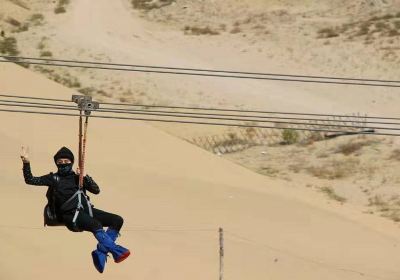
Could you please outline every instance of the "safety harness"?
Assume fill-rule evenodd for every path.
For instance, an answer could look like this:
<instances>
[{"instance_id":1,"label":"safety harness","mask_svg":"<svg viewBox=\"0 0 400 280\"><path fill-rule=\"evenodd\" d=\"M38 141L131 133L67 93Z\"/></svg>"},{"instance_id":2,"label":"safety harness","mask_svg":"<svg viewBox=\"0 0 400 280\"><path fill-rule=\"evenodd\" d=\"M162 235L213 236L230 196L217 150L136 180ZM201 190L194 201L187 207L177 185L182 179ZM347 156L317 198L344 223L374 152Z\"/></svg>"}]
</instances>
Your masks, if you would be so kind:
<instances>
[{"instance_id":1,"label":"safety harness","mask_svg":"<svg viewBox=\"0 0 400 280\"><path fill-rule=\"evenodd\" d=\"M87 196L82 189L79 189L78 191L74 193L74 195L67 200L60 208L63 210L66 205L67 205L75 199L75 197L78 197L78 202L77 207L74 214L72 222L74 230L80 231L76 224L77 219L79 214L84 208L82 201L82 197L85 200L88 208L89 214L92 218L93 216L92 206Z\"/></svg>"},{"instance_id":2,"label":"safety harness","mask_svg":"<svg viewBox=\"0 0 400 280\"><path fill-rule=\"evenodd\" d=\"M84 176L84 167L86 151L87 131L88 125L88 121L91 111L97 109L100 105L96 102L92 102L91 96L73 95L71 100L77 103L80 112L79 119L79 183L79 190L70 198L62 205L67 205L76 197L78 197L78 203L72 222L74 230L81 230L76 226L76 221L80 212L84 209L82 202L82 199L85 199L87 204L90 217L93 217L92 206L89 201L88 197L86 195L83 190ZM82 135L83 117L83 113L85 113L85 117L84 130ZM61 205L61 210L63 207Z\"/></svg>"}]
</instances>

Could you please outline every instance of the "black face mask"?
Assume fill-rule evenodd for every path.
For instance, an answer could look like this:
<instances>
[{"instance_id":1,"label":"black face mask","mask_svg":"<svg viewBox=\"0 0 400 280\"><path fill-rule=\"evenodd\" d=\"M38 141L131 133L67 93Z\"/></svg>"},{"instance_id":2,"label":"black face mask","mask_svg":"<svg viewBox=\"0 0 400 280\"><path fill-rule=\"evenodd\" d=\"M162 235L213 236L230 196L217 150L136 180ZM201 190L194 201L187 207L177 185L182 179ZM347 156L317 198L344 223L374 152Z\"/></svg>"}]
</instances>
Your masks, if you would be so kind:
<instances>
[{"instance_id":1,"label":"black face mask","mask_svg":"<svg viewBox=\"0 0 400 280\"><path fill-rule=\"evenodd\" d=\"M72 173L72 163L68 163L70 164L57 164L58 172L61 175L66 175Z\"/></svg>"}]
</instances>

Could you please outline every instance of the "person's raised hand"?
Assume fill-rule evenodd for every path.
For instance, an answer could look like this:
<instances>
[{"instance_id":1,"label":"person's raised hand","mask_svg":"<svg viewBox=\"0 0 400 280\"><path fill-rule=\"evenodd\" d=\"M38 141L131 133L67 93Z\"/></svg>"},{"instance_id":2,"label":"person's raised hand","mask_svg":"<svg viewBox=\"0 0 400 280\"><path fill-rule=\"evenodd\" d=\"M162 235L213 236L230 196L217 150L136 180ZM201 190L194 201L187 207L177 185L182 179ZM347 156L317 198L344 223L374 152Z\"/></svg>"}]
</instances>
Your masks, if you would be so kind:
<instances>
[{"instance_id":1,"label":"person's raised hand","mask_svg":"<svg viewBox=\"0 0 400 280\"><path fill-rule=\"evenodd\" d=\"M25 146L22 146L21 149L21 156L20 154L21 159L24 163L28 163L30 162L29 157L29 147Z\"/></svg>"}]
</instances>

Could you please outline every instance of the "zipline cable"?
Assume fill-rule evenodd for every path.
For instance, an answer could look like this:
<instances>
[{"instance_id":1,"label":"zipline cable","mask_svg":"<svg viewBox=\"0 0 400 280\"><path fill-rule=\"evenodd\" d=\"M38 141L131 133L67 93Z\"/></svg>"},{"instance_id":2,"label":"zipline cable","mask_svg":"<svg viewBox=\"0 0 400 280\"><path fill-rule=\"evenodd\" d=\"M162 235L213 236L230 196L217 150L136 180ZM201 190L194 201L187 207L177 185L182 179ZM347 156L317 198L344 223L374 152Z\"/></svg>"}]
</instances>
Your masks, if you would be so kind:
<instances>
[{"instance_id":1,"label":"zipline cable","mask_svg":"<svg viewBox=\"0 0 400 280\"><path fill-rule=\"evenodd\" d=\"M61 99L47 98L43 98L30 96L26 96L8 95L0 94L0 97L14 98L21 99L29 99L40 100L51 101L68 102L72 102L71 100Z\"/></svg>"},{"instance_id":2,"label":"zipline cable","mask_svg":"<svg viewBox=\"0 0 400 280\"><path fill-rule=\"evenodd\" d=\"M240 242L251 244L258 247L258 248L262 247L272 251L278 252L297 259L301 260L305 262L312 263L319 266L323 266L332 270L342 271L344 272L356 274L370 278L385 280L390 280L387 278L383 278L379 276L359 271L359 270L352 269L339 267L323 262L306 257L295 254L282 249L277 248L267 244L261 243L251 239L242 236L232 232L233 231L225 231L228 233L227 237L232 240L235 239Z\"/></svg>"},{"instance_id":3,"label":"zipline cable","mask_svg":"<svg viewBox=\"0 0 400 280\"><path fill-rule=\"evenodd\" d=\"M278 129L282 130L289 129L301 131L311 131L326 132L339 133L349 135L368 134L372 135L391 136L400 136L400 134L390 133L382 133L371 131L360 131L356 132L352 131L334 130L328 130L311 128L307 129L306 128L290 127L282 127L266 126L237 124L226 123L208 122L183 121L181 120L157 119L125 117L105 116L94 115L90 117L93 118L113 119L124 120L142 121L157 122L169 123L192 124L216 126L238 127L261 128ZM25 113L34 114L52 115L77 117L80 116L76 114L58 113L38 111L11 110L8 109L0 109L0 111L7 112Z\"/></svg>"},{"instance_id":4,"label":"zipline cable","mask_svg":"<svg viewBox=\"0 0 400 280\"><path fill-rule=\"evenodd\" d=\"M156 69L169 70L188 71L197 72L220 73L229 74L252 75L261 76L284 77L297 78L320 79L332 80L355 81L365 82L388 83L399 83L400 85L400 80L385 80L377 79L355 78L342 77L324 76L303 75L285 74L276 73L254 72L236 71L226 70L206 69L196 68L174 67L163 66L145 65L132 64L114 63L100 62L90 61L74 60L47 58L29 57L21 56L0 56L1 57L10 60L31 60L35 61L56 62L68 63L81 64L87 64L107 66L130 67L139 68Z\"/></svg>"},{"instance_id":5,"label":"zipline cable","mask_svg":"<svg viewBox=\"0 0 400 280\"><path fill-rule=\"evenodd\" d=\"M103 109L99 109L95 111L103 112L124 113L128 114L131 112L145 112L152 113L173 114L177 114L186 115L190 117L192 115L207 116L226 117L235 117L244 118L240 120L247 121L252 121L245 118L255 118L275 120L289 120L312 121L319 121L327 123L348 123L370 124L391 125L400 125L400 123L394 122L380 122L359 120L365 118L361 116L346 116L355 119L353 120L333 120L318 118L306 118L269 116L251 115L227 114L218 114L189 112L169 111L152 110L128 109L115 108L103 107ZM43 105L43 107L36 107L39 108L65 109L67 110L72 109L76 109L76 106L66 105L61 105L48 103L30 102L22 101L6 100L0 99L0 102L13 103L17 104L38 105ZM256 120L261 122L264 120ZM336 126L333 124L329 125L332 126Z\"/></svg>"},{"instance_id":6,"label":"zipline cable","mask_svg":"<svg viewBox=\"0 0 400 280\"><path fill-rule=\"evenodd\" d=\"M253 118L270 119L280 119L295 120L314 121L318 121L329 122L330 120L318 118L307 118L285 117L281 117L253 115L224 114L218 114L189 112L169 111L150 110L130 109L113 108L107 107L102 107L104 108L96 111L112 112L119 113L139 112L160 113L176 113L184 115L216 116L227 117ZM62 105L47 103L30 102L22 101L8 100L0 99L0 102L12 103L19 104L38 105L49 106L49 108L54 107L54 109L60 108L61 109L65 108L66 109L76 109L76 106L66 105ZM356 118L361 119L364 117L358 116L346 116L349 117L354 117L356 120L341 120L336 122L351 123L360 123L364 124L366 123L379 124L400 125L400 123L388 122L361 121ZM111 110L113 111L106 111Z\"/></svg>"},{"instance_id":7,"label":"zipline cable","mask_svg":"<svg viewBox=\"0 0 400 280\"><path fill-rule=\"evenodd\" d=\"M337 127L360 129L371 129L375 130L379 129L384 130L400 130L400 128L390 127L380 127L360 126L336 124L327 124L296 122L288 122L284 121L252 119L229 118L209 117L193 115L189 116L185 115L173 114L164 114L144 112L130 112L128 113L111 110L105 110L97 109L96 112L118 113L142 115L151 116L179 118L192 119L220 120L225 121L231 121L254 122L272 123L279 124L300 125L311 126L326 127L330 127L339 128ZM75 108L64 108L44 106L35 105L15 104L11 105L7 103L5 104L0 102L0 106L28 107L29 108L53 109L64 110L78 110Z\"/></svg>"},{"instance_id":8,"label":"zipline cable","mask_svg":"<svg viewBox=\"0 0 400 280\"><path fill-rule=\"evenodd\" d=\"M230 112L250 113L265 114L291 115L306 116L334 117L350 117L352 116L340 114L328 114L308 113L290 112L272 111L250 110L246 110L223 108L215 108L176 106L154 105L123 103L101 102L101 105L113 105L135 107L153 108L176 109L192 110L205 111ZM29 99L38 99L43 100L52 101L73 102L70 100L60 99L44 98L30 97L26 96L6 95L0 94L0 97L20 98ZM366 119L391 120L400 120L400 118L396 117L389 117L367 116L361 116Z\"/></svg>"},{"instance_id":9,"label":"zipline cable","mask_svg":"<svg viewBox=\"0 0 400 280\"><path fill-rule=\"evenodd\" d=\"M234 242L240 242L244 243L251 244L259 248L263 248L289 256L293 258L301 260L305 262L312 263L319 266L323 266L332 270L342 271L350 273L354 273L362 276L366 276L370 278L385 280L390 280L386 278L382 278L378 276L363 272L353 269L338 267L333 265L309 258L301 256L273 246L258 242L235 233L230 230L229 231L225 230L226 236L228 239ZM172 233L181 232L214 232L217 230L214 228L195 228L183 227L174 229L170 228L150 227L146 226L146 228L140 227L128 227L124 228L124 232L168 232ZM66 229L60 228L47 228L31 226L9 225L1 224L0 228L10 229L27 230L47 230L63 231Z\"/></svg>"},{"instance_id":10,"label":"zipline cable","mask_svg":"<svg viewBox=\"0 0 400 280\"><path fill-rule=\"evenodd\" d=\"M223 74L204 73L186 72L168 71L137 69L117 68L113 67L97 66L92 66L80 64L74 65L72 64L54 63L36 62L24 61L0 60L0 63L15 63L15 62L34 65L51 66L61 67L80 68L90 69L119 71L136 72L146 73L165 74L179 75L198 76L207 77L230 78L242 79L263 80L291 82L311 83L326 84L347 85L364 86L384 87L395 88L400 88L400 85L390 84L363 83L357 82L348 82L330 81L303 79L278 78L272 77L250 76L233 75Z\"/></svg>"}]
</instances>

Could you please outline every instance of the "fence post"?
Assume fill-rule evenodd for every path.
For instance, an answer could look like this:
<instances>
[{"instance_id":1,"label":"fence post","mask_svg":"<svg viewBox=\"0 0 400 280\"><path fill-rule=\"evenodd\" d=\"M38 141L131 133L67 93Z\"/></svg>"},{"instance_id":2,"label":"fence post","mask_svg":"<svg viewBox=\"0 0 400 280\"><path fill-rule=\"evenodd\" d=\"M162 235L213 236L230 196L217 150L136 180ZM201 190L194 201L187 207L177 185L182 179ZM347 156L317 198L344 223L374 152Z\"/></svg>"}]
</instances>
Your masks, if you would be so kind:
<instances>
[{"instance_id":1,"label":"fence post","mask_svg":"<svg viewBox=\"0 0 400 280\"><path fill-rule=\"evenodd\" d=\"M223 261L224 253L224 243L223 228L219 228L219 254L220 258L219 267L219 280L223 280L223 272L224 265Z\"/></svg>"}]
</instances>

